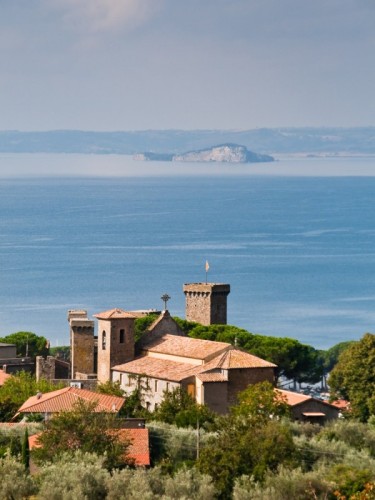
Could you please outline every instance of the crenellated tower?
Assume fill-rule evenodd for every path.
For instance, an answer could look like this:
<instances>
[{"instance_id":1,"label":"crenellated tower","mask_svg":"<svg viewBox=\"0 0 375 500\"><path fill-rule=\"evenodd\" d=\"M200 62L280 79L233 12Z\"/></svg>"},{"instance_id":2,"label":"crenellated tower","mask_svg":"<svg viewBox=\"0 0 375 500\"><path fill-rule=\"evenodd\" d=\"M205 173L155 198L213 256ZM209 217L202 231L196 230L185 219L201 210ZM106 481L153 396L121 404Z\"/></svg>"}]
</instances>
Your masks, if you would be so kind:
<instances>
[{"instance_id":1,"label":"crenellated tower","mask_svg":"<svg viewBox=\"0 0 375 500\"><path fill-rule=\"evenodd\" d=\"M86 310L68 310L68 320L70 327L71 368L71 378L75 379L77 373L91 374L95 371L94 362L94 321L88 319Z\"/></svg>"},{"instance_id":2,"label":"crenellated tower","mask_svg":"<svg viewBox=\"0 0 375 500\"><path fill-rule=\"evenodd\" d=\"M186 299L186 319L189 321L194 321L203 325L218 324L227 324L227 297L230 292L230 285L218 283L190 283L184 285L183 289Z\"/></svg>"}]
</instances>

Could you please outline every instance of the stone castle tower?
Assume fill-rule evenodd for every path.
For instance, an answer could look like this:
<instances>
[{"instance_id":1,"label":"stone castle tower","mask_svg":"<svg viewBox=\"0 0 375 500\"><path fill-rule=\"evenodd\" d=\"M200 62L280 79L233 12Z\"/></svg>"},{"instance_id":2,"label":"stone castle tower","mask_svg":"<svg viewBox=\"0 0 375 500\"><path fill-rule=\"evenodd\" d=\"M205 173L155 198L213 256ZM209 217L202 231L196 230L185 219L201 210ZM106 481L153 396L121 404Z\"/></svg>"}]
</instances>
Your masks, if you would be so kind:
<instances>
[{"instance_id":1,"label":"stone castle tower","mask_svg":"<svg viewBox=\"0 0 375 500\"><path fill-rule=\"evenodd\" d=\"M70 327L70 339L71 361L71 376L73 379L77 378L77 373L90 374L94 373L94 321L88 319L86 310L68 310L68 320Z\"/></svg>"},{"instance_id":2,"label":"stone castle tower","mask_svg":"<svg viewBox=\"0 0 375 500\"><path fill-rule=\"evenodd\" d=\"M135 346L134 331L134 322L136 315L117 308L94 315L98 320L98 367L97 372L98 378L98 382L101 383L111 380L111 368L116 365L119 365L134 359Z\"/></svg>"},{"instance_id":3,"label":"stone castle tower","mask_svg":"<svg viewBox=\"0 0 375 500\"><path fill-rule=\"evenodd\" d=\"M186 319L189 321L194 321L204 325L217 324L227 324L227 297L230 292L230 285L217 283L191 283L183 285L183 289L186 299Z\"/></svg>"}]
</instances>

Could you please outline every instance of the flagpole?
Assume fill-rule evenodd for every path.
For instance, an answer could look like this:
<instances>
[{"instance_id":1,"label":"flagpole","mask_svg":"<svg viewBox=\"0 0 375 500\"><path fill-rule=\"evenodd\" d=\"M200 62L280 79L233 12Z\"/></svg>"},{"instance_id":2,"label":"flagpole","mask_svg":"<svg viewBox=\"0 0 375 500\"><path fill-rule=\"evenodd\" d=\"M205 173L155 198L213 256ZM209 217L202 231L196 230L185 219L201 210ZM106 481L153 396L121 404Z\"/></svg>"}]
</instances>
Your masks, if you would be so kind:
<instances>
[{"instance_id":1,"label":"flagpole","mask_svg":"<svg viewBox=\"0 0 375 500\"><path fill-rule=\"evenodd\" d=\"M206 280L206 285L207 283L207 279L208 275L209 265L208 261L206 260L205 266Z\"/></svg>"}]
</instances>

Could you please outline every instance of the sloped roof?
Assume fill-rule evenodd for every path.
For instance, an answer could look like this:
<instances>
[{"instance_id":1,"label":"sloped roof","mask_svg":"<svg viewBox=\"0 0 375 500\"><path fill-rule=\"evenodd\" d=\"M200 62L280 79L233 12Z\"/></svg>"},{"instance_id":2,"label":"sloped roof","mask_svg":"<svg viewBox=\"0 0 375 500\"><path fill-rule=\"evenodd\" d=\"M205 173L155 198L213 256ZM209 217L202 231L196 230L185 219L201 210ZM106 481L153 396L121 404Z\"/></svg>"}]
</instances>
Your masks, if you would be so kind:
<instances>
[{"instance_id":1,"label":"sloped roof","mask_svg":"<svg viewBox=\"0 0 375 500\"><path fill-rule=\"evenodd\" d=\"M98 319L110 320L113 319L136 318L139 317L139 316L131 312L128 312L124 310L117 308L115 308L110 310L95 314L94 316Z\"/></svg>"},{"instance_id":2,"label":"sloped roof","mask_svg":"<svg viewBox=\"0 0 375 500\"><path fill-rule=\"evenodd\" d=\"M217 368L224 369L257 368L276 368L276 365L251 354L232 347L232 345L228 350L216 357L211 361L205 365L206 370L207 369Z\"/></svg>"},{"instance_id":3,"label":"sloped roof","mask_svg":"<svg viewBox=\"0 0 375 500\"><path fill-rule=\"evenodd\" d=\"M195 359L204 360L208 357L220 353L224 350L230 349L231 345L228 343L205 340L168 334L165 334L159 338L151 339L146 345L142 346L143 350L154 353L167 354Z\"/></svg>"},{"instance_id":4,"label":"sloped roof","mask_svg":"<svg viewBox=\"0 0 375 500\"><path fill-rule=\"evenodd\" d=\"M205 373L200 373L196 375L197 378L203 382L209 383L210 382L227 382L228 378L222 374L218 372L203 372Z\"/></svg>"},{"instance_id":5,"label":"sloped roof","mask_svg":"<svg viewBox=\"0 0 375 500\"><path fill-rule=\"evenodd\" d=\"M278 388L274 390L282 394L286 399L287 404L290 406L294 406L309 400L313 399L311 396L298 393L290 391L279 389Z\"/></svg>"},{"instance_id":6,"label":"sloped roof","mask_svg":"<svg viewBox=\"0 0 375 500\"><path fill-rule=\"evenodd\" d=\"M326 406L333 408L338 409L335 405L331 404L326 401L318 399L308 395L297 393L290 391L279 389L274 389L282 394L286 399L288 405L293 407L301 404L307 401L314 401Z\"/></svg>"},{"instance_id":7,"label":"sloped roof","mask_svg":"<svg viewBox=\"0 0 375 500\"><path fill-rule=\"evenodd\" d=\"M0 370L0 386L2 386L6 380L10 378L11 376L11 375L5 372L1 369Z\"/></svg>"},{"instance_id":8,"label":"sloped roof","mask_svg":"<svg viewBox=\"0 0 375 500\"><path fill-rule=\"evenodd\" d=\"M148 429L144 428L127 428L117 430L119 437L130 441L128 452L128 457L134 460L136 466L150 466L149 434ZM33 435L29 436L29 448L31 450L40 446L38 439L42 433L38 433Z\"/></svg>"},{"instance_id":9,"label":"sloped roof","mask_svg":"<svg viewBox=\"0 0 375 500\"><path fill-rule=\"evenodd\" d=\"M97 402L95 412L118 412L125 402L125 398L109 395L96 393L91 391L71 387L67 387L62 389L43 394L36 395L31 397L19 408L18 413L55 413L65 411L70 411L74 408L74 404L80 399L89 402Z\"/></svg>"},{"instance_id":10,"label":"sloped roof","mask_svg":"<svg viewBox=\"0 0 375 500\"><path fill-rule=\"evenodd\" d=\"M135 461L135 465L140 466L150 466L149 434L148 429L144 428L127 428L125 429L120 429L119 434L130 441L130 444L128 450L128 456Z\"/></svg>"},{"instance_id":11,"label":"sloped roof","mask_svg":"<svg viewBox=\"0 0 375 500\"><path fill-rule=\"evenodd\" d=\"M135 360L119 365L113 367L112 370L139 375L145 375L149 377L154 378L171 381L178 382L197 373L202 370L202 366L162 359L147 356L143 356Z\"/></svg>"}]
</instances>

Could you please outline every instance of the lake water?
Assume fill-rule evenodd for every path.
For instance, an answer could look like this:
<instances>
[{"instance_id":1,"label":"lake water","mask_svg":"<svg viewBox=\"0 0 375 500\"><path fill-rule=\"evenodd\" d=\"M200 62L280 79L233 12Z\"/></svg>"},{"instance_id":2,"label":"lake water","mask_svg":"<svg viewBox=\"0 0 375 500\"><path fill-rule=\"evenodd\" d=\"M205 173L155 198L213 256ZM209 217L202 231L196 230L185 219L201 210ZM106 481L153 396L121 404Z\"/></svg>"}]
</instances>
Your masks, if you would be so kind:
<instances>
[{"instance_id":1,"label":"lake water","mask_svg":"<svg viewBox=\"0 0 375 500\"><path fill-rule=\"evenodd\" d=\"M375 331L375 162L374 158L286 159L270 164L241 165L183 164L137 162L126 156L45 155L19 155L0 155L0 336L20 330L33 331L50 339L52 345L69 343L66 310L73 308L86 308L91 314L115 307L127 309L162 308L161 294L168 293L171 297L169 308L172 314L184 317L183 283L205 280L204 263L210 262L209 281L230 283L232 291L228 298L228 322L257 333L292 337L319 348L326 348L345 340L358 339L367 331Z\"/></svg>"}]
</instances>

